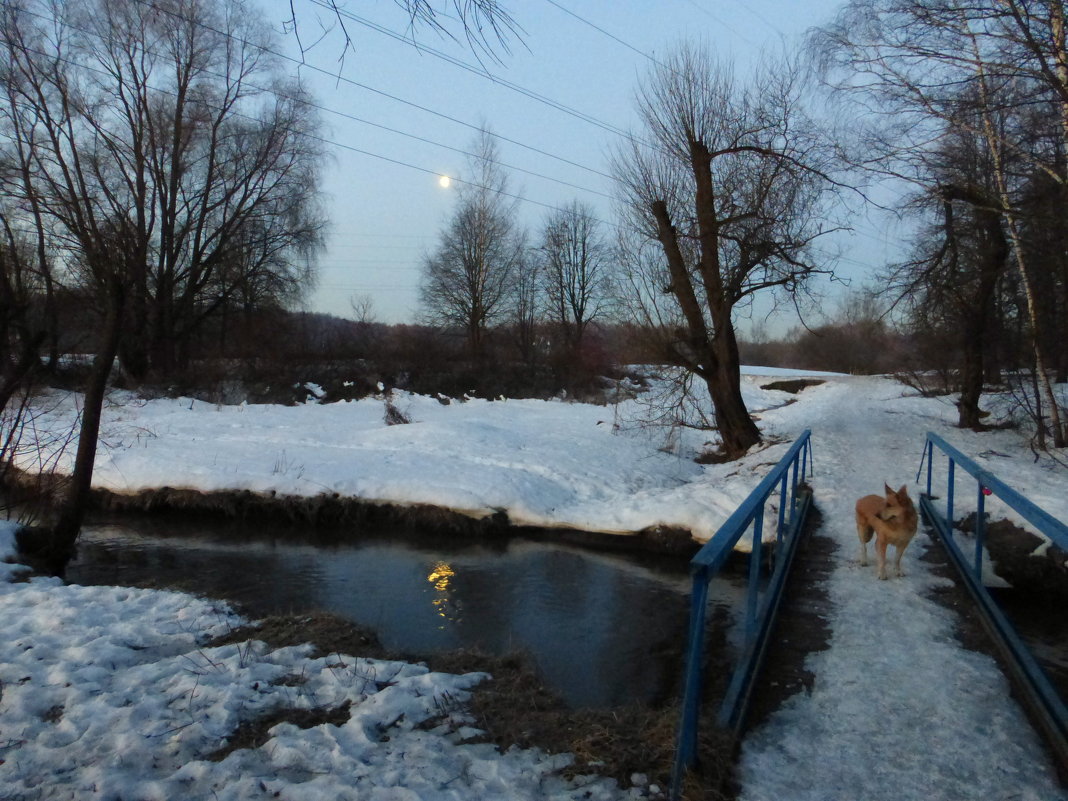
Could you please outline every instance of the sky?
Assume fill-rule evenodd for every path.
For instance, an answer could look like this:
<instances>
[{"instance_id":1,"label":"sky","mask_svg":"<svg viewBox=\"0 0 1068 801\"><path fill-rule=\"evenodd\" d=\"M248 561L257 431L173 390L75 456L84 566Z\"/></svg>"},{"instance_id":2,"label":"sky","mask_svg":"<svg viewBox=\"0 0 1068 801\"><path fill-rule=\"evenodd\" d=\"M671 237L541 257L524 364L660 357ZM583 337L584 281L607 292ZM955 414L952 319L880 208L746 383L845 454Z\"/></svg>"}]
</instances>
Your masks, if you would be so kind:
<instances>
[{"instance_id":1,"label":"sky","mask_svg":"<svg viewBox=\"0 0 1068 801\"><path fill-rule=\"evenodd\" d=\"M601 220L613 220L608 158L621 130L636 128L633 99L636 86L656 59L684 38L696 40L735 60L741 70L764 52L797 42L807 28L828 22L841 0L659 0L655 3L617 0L533 0L504 3L523 32L498 53L499 63L483 58L482 66L464 42L453 42L428 29L408 30L406 13L391 0L348 4L345 25L353 46L346 52L336 18L314 0L294 0L301 39L308 46L302 67L295 58L287 66L302 75L319 103L329 159L324 175L328 223L327 248L318 261L319 284L305 301L305 309L353 318L352 299L371 299L375 320L408 323L418 318L420 266L454 207L456 190L439 186L439 175L461 176L479 126L486 125L499 136L500 158L509 167L511 190L525 199L519 206L520 222L536 234L549 210L577 199L590 203ZM839 238L841 274L856 283L894 251L882 222L860 217L854 233ZM279 32L289 15L289 0L260 0L267 21ZM765 326L773 335L796 323L795 315L771 319ZM279 42L291 56L299 56L296 38L289 32ZM835 309L838 285L825 285L827 310ZM471 66L469 70L436 55L432 50Z\"/></svg>"}]
</instances>

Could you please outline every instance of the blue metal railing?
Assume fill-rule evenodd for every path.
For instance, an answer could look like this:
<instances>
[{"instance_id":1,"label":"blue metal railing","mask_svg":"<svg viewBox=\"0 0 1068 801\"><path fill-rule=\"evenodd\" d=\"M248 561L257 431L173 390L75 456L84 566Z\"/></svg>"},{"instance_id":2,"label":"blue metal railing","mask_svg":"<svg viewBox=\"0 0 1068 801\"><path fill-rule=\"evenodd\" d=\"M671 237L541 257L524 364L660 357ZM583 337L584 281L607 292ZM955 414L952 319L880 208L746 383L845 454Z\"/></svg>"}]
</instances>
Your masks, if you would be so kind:
<instances>
[{"instance_id":1,"label":"blue metal railing","mask_svg":"<svg viewBox=\"0 0 1068 801\"><path fill-rule=\"evenodd\" d=\"M685 773L696 762L698 730L703 682L702 662L709 583L721 569L748 528L752 525L752 548L750 557L743 648L718 714L717 725L740 733L756 673L761 664L801 528L810 505L811 495L803 485L811 470L811 432L807 429L777 464L691 561L692 587L688 645L686 657L684 694L675 763L672 778L672 797L677 800ZM774 567L765 586L761 589L762 544L765 504L777 487L779 496Z\"/></svg>"},{"instance_id":2,"label":"blue metal railing","mask_svg":"<svg viewBox=\"0 0 1068 801\"><path fill-rule=\"evenodd\" d=\"M1068 527L977 464L936 434L928 431L917 477L918 482L926 461L926 494L920 497L921 510L929 524L933 527L978 607L985 626L1002 656L1025 701L1064 771L1068 774L1068 710L1047 676L982 582L982 556L986 534L985 503L987 495L994 495L1062 549L1068 550ZM970 560L960 548L952 535L957 464L976 480L976 509L974 550ZM948 462L946 474L945 515L935 508L932 490L934 451L936 447L946 455Z\"/></svg>"}]
</instances>

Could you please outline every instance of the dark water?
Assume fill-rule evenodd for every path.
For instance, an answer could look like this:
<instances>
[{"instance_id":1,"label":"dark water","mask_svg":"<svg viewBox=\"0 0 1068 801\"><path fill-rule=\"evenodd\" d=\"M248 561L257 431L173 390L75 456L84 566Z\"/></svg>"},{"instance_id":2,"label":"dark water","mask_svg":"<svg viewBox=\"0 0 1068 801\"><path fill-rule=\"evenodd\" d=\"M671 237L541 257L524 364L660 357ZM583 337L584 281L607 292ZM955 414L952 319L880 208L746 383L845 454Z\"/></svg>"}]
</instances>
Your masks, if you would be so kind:
<instances>
[{"instance_id":1,"label":"dark water","mask_svg":"<svg viewBox=\"0 0 1068 801\"><path fill-rule=\"evenodd\" d=\"M636 701L654 701L672 688L680 670L678 659L685 640L689 599L689 577L686 560L601 553L560 544L523 540L457 540L443 537L379 536L326 545L313 542L296 530L257 534L213 524L174 524L151 519L87 527L66 577L73 583L171 587L235 601L252 617L323 609L374 629L388 649L420 655L460 647L476 647L494 654L527 652L545 682L574 706L607 706ZM743 605L744 581L727 578L712 583L712 602L729 621Z\"/></svg>"},{"instance_id":2,"label":"dark water","mask_svg":"<svg viewBox=\"0 0 1068 801\"><path fill-rule=\"evenodd\" d=\"M1062 699L1068 700L1068 633L1066 629L1062 602L1048 598L1022 593L1012 589L987 588L1042 668Z\"/></svg>"}]
</instances>

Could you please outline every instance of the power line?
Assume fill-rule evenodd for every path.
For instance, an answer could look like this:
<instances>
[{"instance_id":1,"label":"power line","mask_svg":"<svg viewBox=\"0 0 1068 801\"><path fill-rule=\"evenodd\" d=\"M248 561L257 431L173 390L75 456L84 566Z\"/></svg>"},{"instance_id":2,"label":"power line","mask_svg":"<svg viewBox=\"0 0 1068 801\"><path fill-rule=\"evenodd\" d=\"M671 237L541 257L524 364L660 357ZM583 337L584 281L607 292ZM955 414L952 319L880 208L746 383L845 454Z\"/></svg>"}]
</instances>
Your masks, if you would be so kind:
<instances>
[{"instance_id":1,"label":"power line","mask_svg":"<svg viewBox=\"0 0 1068 801\"><path fill-rule=\"evenodd\" d=\"M727 30L748 44L755 47L755 43L733 28L720 17L713 13L703 6L697 3L696 0L687 0L688 3L712 19Z\"/></svg>"},{"instance_id":2,"label":"power line","mask_svg":"<svg viewBox=\"0 0 1068 801\"><path fill-rule=\"evenodd\" d=\"M433 237L426 235L381 234L375 233L349 233L344 238L385 238L401 240L406 239L427 239ZM413 246L398 246L401 247L415 247Z\"/></svg>"},{"instance_id":3,"label":"power line","mask_svg":"<svg viewBox=\"0 0 1068 801\"><path fill-rule=\"evenodd\" d=\"M340 83L344 83L418 110L478 132L484 132L496 139L611 180L616 180L614 176L599 170L528 144L491 131L486 131L482 126L465 121L347 77L338 72L331 71L257 43L240 38L228 32L217 29L201 21L190 19L170 10L157 6L149 0L134 0L138 3L186 22L191 23L243 45L253 47L265 53L291 63L302 69L306 69L322 75Z\"/></svg>"},{"instance_id":4,"label":"power line","mask_svg":"<svg viewBox=\"0 0 1068 801\"><path fill-rule=\"evenodd\" d=\"M780 29L749 2L745 2L742 0L731 0L738 6L759 20L763 24L775 32L781 37L786 36L781 29Z\"/></svg>"},{"instance_id":5,"label":"power line","mask_svg":"<svg viewBox=\"0 0 1068 801\"><path fill-rule=\"evenodd\" d=\"M361 284L354 285L346 284L337 284L321 283L316 285L318 289L328 289L348 291L353 292L372 291L376 292L391 291L402 291L411 292L418 291L418 285L405 285L397 284L383 285Z\"/></svg>"},{"instance_id":6,"label":"power line","mask_svg":"<svg viewBox=\"0 0 1068 801\"><path fill-rule=\"evenodd\" d=\"M398 159L372 152L307 132L303 132L304 136L310 140L364 155L393 164L406 167L436 177L440 177L440 171L423 167ZM491 191L497 195L544 208L553 211L564 211L557 206L523 197L523 196L490 187L460 178L452 178L456 183ZM27 47L26 51L60 63L68 64L87 71L110 78L114 77L108 71L53 54L49 54ZM146 89L174 97L178 96L174 91L146 85ZM232 115L254 122L260 122L254 116L231 110ZM620 228L617 224L591 217L595 221L614 228ZM140 3L145 0L135 0Z\"/></svg>"},{"instance_id":7,"label":"power line","mask_svg":"<svg viewBox=\"0 0 1068 801\"><path fill-rule=\"evenodd\" d=\"M332 114L391 133L445 149L472 158L479 158L476 154L424 137L384 125L335 109L323 105L307 99L290 95L284 95L291 101L323 112ZM613 200L613 196L604 192L501 161L494 161L494 163L511 170ZM194 20L190 20L166 9L159 10L184 21L199 25L211 31L237 42L255 47L259 46L236 37L231 34L212 28L204 23ZM104 35L71 26L75 31L104 40ZM274 92L270 89L247 82L249 88L264 92ZM31 16L47 20L46 16L30 11L26 11ZM151 8L158 8L146 0L136 1ZM205 71L209 75L220 78L226 78L223 74ZM275 54L274 51L260 47L265 52ZM163 92L168 90L155 90Z\"/></svg>"},{"instance_id":8,"label":"power line","mask_svg":"<svg viewBox=\"0 0 1068 801\"><path fill-rule=\"evenodd\" d=\"M318 259L319 263L326 263L342 265L355 264L407 265L411 265L413 261L417 261L421 257L415 257L407 259L387 259L365 258L353 258L342 256L326 259Z\"/></svg>"},{"instance_id":9,"label":"power line","mask_svg":"<svg viewBox=\"0 0 1068 801\"><path fill-rule=\"evenodd\" d=\"M350 244L335 244L335 247L354 248L373 248L376 250L420 250L422 246L416 245L383 245L371 243L352 243Z\"/></svg>"},{"instance_id":10,"label":"power line","mask_svg":"<svg viewBox=\"0 0 1068 801\"><path fill-rule=\"evenodd\" d=\"M186 22L197 25L239 43L256 48L264 52L289 61L305 66L304 62L301 62L296 59L277 52L259 44L242 39L224 31L220 31L200 21L191 19L171 11L159 7L148 0L134 0L137 2L162 13L165 13ZM436 177L441 175L439 171L426 168L397 159L369 151L312 134L305 133L308 138L322 143L354 152L401 166L404 166ZM494 189L493 191L499 195L522 202L539 206L554 211L561 211L560 207L538 201L532 200L516 194ZM459 178L452 178L458 183L482 189L490 189L492 188ZM344 12L345 17L350 17L362 24L363 21L348 12ZM613 227L620 227L613 223L593 218L598 222ZM153 89L173 96L173 93L167 90ZM585 191L595 192L610 198L611 196L592 190L586 189ZM319 0L309 0L318 5L325 5ZM246 115L239 114L234 112L240 116L252 119ZM333 77L343 80L339 74ZM567 184L576 188L582 188L572 184ZM603 173L600 173L606 177L614 178ZM484 131L480 126L477 130ZM486 75L492 78L487 71ZM104 72L101 70L93 70L99 72ZM343 114L341 111L336 113ZM362 86L362 84L356 84Z\"/></svg>"},{"instance_id":11,"label":"power line","mask_svg":"<svg viewBox=\"0 0 1068 801\"><path fill-rule=\"evenodd\" d=\"M437 171L400 160L310 134L305 134L310 138L317 141L374 158L397 165L402 166L437 177L441 174ZM560 207L550 204L530 199L523 196L489 187L459 178L452 178L458 183L480 189L484 189L494 192L494 194L537 206L553 211L563 211ZM613 228L621 228L617 224L595 218L590 218L600 223Z\"/></svg>"},{"instance_id":12,"label":"power line","mask_svg":"<svg viewBox=\"0 0 1068 801\"><path fill-rule=\"evenodd\" d=\"M394 134L435 146L472 158L481 158L474 153L433 140L428 138L384 125L344 112L321 105L314 102L290 96L291 100L298 103ZM614 198L607 193L546 175L535 171L500 161L492 162L511 170L610 199ZM253 88L265 91L269 90L249 84Z\"/></svg>"},{"instance_id":13,"label":"power line","mask_svg":"<svg viewBox=\"0 0 1068 801\"><path fill-rule=\"evenodd\" d=\"M597 31L610 39L659 66L669 70L668 67L657 59L587 19L570 10L554 0L545 0L561 11Z\"/></svg>"},{"instance_id":14,"label":"power line","mask_svg":"<svg viewBox=\"0 0 1068 801\"><path fill-rule=\"evenodd\" d=\"M518 84L514 82L491 73L483 67L470 64L460 59L425 45L419 45L419 50L432 56L550 107L600 128L610 133L634 141L635 137L627 131ZM339 10L327 0L308 0L313 4L329 10L349 20L408 45L412 45L407 37L345 10Z\"/></svg>"}]
</instances>

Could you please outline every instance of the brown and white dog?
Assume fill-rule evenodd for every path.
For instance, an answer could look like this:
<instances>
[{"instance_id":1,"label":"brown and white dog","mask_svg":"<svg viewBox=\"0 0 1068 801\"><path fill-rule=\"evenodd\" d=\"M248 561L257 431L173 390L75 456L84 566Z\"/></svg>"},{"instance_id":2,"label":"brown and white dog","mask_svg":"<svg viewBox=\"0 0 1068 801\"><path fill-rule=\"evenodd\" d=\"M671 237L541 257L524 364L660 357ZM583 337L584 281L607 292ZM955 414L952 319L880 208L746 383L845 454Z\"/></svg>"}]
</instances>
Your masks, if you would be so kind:
<instances>
[{"instance_id":1,"label":"brown and white dog","mask_svg":"<svg viewBox=\"0 0 1068 801\"><path fill-rule=\"evenodd\" d=\"M884 483L885 497L869 494L856 502L856 526L861 545L860 564L867 565L867 544L875 537L875 547L878 565L878 579L887 579L886 564L886 550L888 545L894 545L896 550L895 571L897 576L904 576L901 566L902 555L917 531L918 517L915 506L904 485L896 492Z\"/></svg>"}]
</instances>

